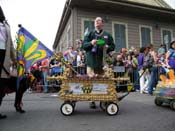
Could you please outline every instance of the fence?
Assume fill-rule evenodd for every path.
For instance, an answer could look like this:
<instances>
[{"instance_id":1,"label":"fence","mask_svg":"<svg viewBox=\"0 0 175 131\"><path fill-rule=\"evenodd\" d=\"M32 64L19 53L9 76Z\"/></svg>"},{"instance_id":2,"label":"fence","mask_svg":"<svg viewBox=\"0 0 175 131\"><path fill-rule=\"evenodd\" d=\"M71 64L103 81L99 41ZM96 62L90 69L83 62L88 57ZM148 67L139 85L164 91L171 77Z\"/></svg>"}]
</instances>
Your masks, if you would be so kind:
<instances>
[{"instance_id":1,"label":"fence","mask_svg":"<svg viewBox=\"0 0 175 131\"><path fill-rule=\"evenodd\" d=\"M118 92L123 91L125 91L129 89L127 88L132 88L133 92L135 90L139 90L140 86L139 81L139 74L137 69L135 68L127 68L123 66L115 66L113 67L114 73L115 78L119 78L119 79L115 81L116 85L116 89ZM59 91L58 87L59 88L60 88L61 82L60 80L49 80L48 82L48 86L49 88L53 88L57 91ZM74 66L75 71L78 73L82 75L86 75L86 68L85 66L81 67ZM35 91L40 92L42 91L42 86L45 86L42 83L41 79L40 81L36 81L39 83L35 84L36 87L34 89ZM166 72L164 71L163 71L162 67L158 66L157 67L156 80L159 81L159 77L161 73L162 74ZM60 76L63 72L59 74ZM125 78L129 78L130 80L127 79ZM73 74L76 75L76 73Z\"/></svg>"}]
</instances>

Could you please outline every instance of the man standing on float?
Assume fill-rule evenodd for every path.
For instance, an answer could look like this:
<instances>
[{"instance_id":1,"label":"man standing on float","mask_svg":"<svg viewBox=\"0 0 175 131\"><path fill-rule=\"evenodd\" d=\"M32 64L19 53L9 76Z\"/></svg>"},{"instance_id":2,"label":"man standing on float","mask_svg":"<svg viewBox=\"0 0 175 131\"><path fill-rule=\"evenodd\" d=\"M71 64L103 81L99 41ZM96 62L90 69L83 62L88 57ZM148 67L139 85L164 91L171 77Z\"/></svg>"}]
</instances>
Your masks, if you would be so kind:
<instances>
[{"instance_id":1,"label":"man standing on float","mask_svg":"<svg viewBox=\"0 0 175 131\"><path fill-rule=\"evenodd\" d=\"M89 77L94 77L94 76L103 74L103 66L104 60L103 62L104 53L106 53L107 54L115 49L115 46L111 34L103 30L104 22L102 18L101 17L97 17L94 22L95 30L85 33L84 39L83 42L82 47L86 52L86 59L87 69L87 73ZM95 103L93 102L91 102L90 107L92 108L96 108Z\"/></svg>"}]
</instances>

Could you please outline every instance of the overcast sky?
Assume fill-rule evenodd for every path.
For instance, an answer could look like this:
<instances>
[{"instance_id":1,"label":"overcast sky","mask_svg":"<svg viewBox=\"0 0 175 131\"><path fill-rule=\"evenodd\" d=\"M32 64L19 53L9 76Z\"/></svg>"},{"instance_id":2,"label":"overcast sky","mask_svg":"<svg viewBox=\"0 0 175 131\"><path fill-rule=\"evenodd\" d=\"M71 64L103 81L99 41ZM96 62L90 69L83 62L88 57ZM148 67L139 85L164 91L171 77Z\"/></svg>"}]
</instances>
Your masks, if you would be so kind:
<instances>
[{"instance_id":1,"label":"overcast sky","mask_svg":"<svg viewBox=\"0 0 175 131\"><path fill-rule=\"evenodd\" d=\"M0 4L9 23L11 27L11 32L13 40L15 38L15 34L18 30L18 24L22 24L23 28L24 27L38 39L49 48L52 49L52 46L54 42L56 34L59 24L64 6L66 0L0 0ZM175 8L175 0L164 0L166 1L173 7Z\"/></svg>"},{"instance_id":2,"label":"overcast sky","mask_svg":"<svg viewBox=\"0 0 175 131\"><path fill-rule=\"evenodd\" d=\"M0 0L0 4L9 23L11 27L11 32L13 39L15 38L15 34L18 30L18 24L23 24L21 25L25 28L50 49L52 49L52 46L54 42L56 34L59 24L64 6L66 0Z\"/></svg>"}]
</instances>

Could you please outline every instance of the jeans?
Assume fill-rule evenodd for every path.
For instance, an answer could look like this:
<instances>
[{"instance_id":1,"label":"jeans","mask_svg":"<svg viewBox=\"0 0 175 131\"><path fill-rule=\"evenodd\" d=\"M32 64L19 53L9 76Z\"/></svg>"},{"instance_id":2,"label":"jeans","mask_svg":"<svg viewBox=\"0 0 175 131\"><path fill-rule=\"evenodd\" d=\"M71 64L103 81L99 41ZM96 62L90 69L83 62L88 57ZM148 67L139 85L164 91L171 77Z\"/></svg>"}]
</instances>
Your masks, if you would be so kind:
<instances>
[{"instance_id":1,"label":"jeans","mask_svg":"<svg viewBox=\"0 0 175 131\"><path fill-rule=\"evenodd\" d=\"M158 70L156 66L155 68L154 65L150 70L150 78L148 84L148 93L152 95L153 93L153 87L155 87L157 83L157 74Z\"/></svg>"},{"instance_id":2,"label":"jeans","mask_svg":"<svg viewBox=\"0 0 175 131\"><path fill-rule=\"evenodd\" d=\"M139 74L138 69L132 69L134 70L133 73L134 78L133 79L132 83L134 83L134 89L136 90L140 90L139 78Z\"/></svg>"},{"instance_id":3,"label":"jeans","mask_svg":"<svg viewBox=\"0 0 175 131\"><path fill-rule=\"evenodd\" d=\"M48 92L48 82L46 78L48 74L48 72L42 72L43 77L43 81L44 87L43 85L43 90L45 93Z\"/></svg>"}]
</instances>

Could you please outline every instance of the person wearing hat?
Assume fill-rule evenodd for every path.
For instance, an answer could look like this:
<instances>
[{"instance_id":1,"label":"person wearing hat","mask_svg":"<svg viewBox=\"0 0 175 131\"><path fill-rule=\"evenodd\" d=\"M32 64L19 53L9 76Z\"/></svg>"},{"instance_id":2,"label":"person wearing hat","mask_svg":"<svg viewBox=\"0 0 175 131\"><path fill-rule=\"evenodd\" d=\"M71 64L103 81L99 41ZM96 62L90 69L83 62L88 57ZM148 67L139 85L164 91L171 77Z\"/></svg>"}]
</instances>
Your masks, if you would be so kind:
<instances>
[{"instance_id":1,"label":"person wearing hat","mask_svg":"<svg viewBox=\"0 0 175 131\"><path fill-rule=\"evenodd\" d=\"M4 92L3 85L5 82L6 81L10 79L10 70L11 60L14 63L16 63L15 50L13 46L10 30L10 28L6 20L5 16L1 7L0 5L0 86L1 84L0 89L0 99L4 98L3 97L2 95L4 95L3 90ZM0 119L6 118L6 115L4 115L0 114ZM0 100L0 104L1 106L1 101L3 100Z\"/></svg>"},{"instance_id":2,"label":"person wearing hat","mask_svg":"<svg viewBox=\"0 0 175 131\"><path fill-rule=\"evenodd\" d=\"M103 65L105 61L104 62L104 57L105 53L107 54L112 51L114 51L115 47L112 36L107 32L103 30L104 22L102 18L100 17L96 17L94 21L94 24L95 30L89 31L91 32L86 32L84 38L82 45L82 49L86 51L86 55L87 73L89 77L92 77L98 75L102 75L103 73ZM102 41L100 40L104 41L104 44L98 44L98 41ZM94 108L95 106L95 104L93 102L91 107Z\"/></svg>"},{"instance_id":3,"label":"person wearing hat","mask_svg":"<svg viewBox=\"0 0 175 131\"><path fill-rule=\"evenodd\" d=\"M175 38L170 44L170 48L166 54L166 58L165 61L167 65L169 65L175 72Z\"/></svg>"}]
</instances>

